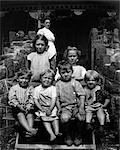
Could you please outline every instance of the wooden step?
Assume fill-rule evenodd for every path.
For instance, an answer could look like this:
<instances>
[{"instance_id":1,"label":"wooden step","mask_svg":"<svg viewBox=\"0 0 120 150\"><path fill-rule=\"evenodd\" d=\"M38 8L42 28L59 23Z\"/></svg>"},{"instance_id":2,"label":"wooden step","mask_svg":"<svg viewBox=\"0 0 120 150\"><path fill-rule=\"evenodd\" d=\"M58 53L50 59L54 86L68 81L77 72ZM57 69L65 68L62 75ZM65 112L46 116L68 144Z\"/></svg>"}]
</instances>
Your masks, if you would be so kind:
<instances>
[{"instance_id":1,"label":"wooden step","mask_svg":"<svg viewBox=\"0 0 120 150\"><path fill-rule=\"evenodd\" d=\"M81 144L80 146L76 146L72 145L73 146L61 145L56 145L58 144L54 145L40 144L20 144L18 143L19 139L19 133L17 133L15 146L15 150L21 149L22 150L22 149L25 150L25 149L30 150L35 150L33 149L38 150L47 150L45 149L49 150L53 149L51 150L63 150L61 149L66 150L71 150L75 149L80 150L86 149L87 150L87 149L92 150L96 150L95 137L94 130L92 133L92 144Z\"/></svg>"}]
</instances>

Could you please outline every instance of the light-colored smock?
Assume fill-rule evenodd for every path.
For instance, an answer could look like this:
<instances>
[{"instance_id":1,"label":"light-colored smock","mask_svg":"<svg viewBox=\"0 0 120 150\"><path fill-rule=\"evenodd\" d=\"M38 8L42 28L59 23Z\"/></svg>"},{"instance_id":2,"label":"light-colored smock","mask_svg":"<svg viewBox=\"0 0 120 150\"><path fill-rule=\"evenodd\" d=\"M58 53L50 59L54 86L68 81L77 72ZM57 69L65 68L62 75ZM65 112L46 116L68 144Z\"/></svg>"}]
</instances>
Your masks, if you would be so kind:
<instances>
[{"instance_id":1,"label":"light-colored smock","mask_svg":"<svg viewBox=\"0 0 120 150\"><path fill-rule=\"evenodd\" d=\"M46 111L49 110L50 107L52 103L52 100L55 100L57 95L56 92L56 88L55 86L51 86L47 88L44 88L40 85L36 87L34 91L34 99L37 99L40 104L42 108L42 111L40 111L40 110L36 112L36 114L39 118L40 117L45 121L52 121L56 119L58 119L57 114L57 108L55 105L50 116L48 116L46 115Z\"/></svg>"},{"instance_id":2,"label":"light-colored smock","mask_svg":"<svg viewBox=\"0 0 120 150\"><path fill-rule=\"evenodd\" d=\"M85 73L86 73L86 69L82 66L78 65L74 66L73 67L73 72L72 77L75 79L81 80L84 79Z\"/></svg>"},{"instance_id":3,"label":"light-colored smock","mask_svg":"<svg viewBox=\"0 0 120 150\"><path fill-rule=\"evenodd\" d=\"M50 58L49 53L45 51L44 53L40 54L36 53L38 52L34 52L30 53L27 57L28 58L26 59L31 61L31 66L30 70L32 71L32 79L31 77L32 81L38 81L40 79L40 75L44 70L49 69L50 69L50 64L49 60Z\"/></svg>"},{"instance_id":4,"label":"light-colored smock","mask_svg":"<svg viewBox=\"0 0 120 150\"><path fill-rule=\"evenodd\" d=\"M33 92L34 90L32 86L30 86L27 88L23 88L18 85L20 84L18 84L14 85L14 86L10 88L9 95L9 99L8 104L14 107L16 107L18 104L23 106L25 110L29 110L33 107L34 103L33 98Z\"/></svg>"}]
</instances>

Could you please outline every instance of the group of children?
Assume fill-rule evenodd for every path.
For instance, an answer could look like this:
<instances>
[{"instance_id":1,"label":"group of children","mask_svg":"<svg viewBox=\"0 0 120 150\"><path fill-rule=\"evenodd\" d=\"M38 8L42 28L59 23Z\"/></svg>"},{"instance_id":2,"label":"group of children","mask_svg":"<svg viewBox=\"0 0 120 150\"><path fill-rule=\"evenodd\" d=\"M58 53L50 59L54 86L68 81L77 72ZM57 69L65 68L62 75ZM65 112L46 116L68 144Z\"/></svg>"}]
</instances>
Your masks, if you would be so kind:
<instances>
[{"instance_id":1,"label":"group of children","mask_svg":"<svg viewBox=\"0 0 120 150\"><path fill-rule=\"evenodd\" d=\"M50 136L50 140L51 142L55 140L57 136L61 136L61 134L64 134L64 140L67 145L72 145L73 143L77 146L82 143L82 138L81 133L85 131L83 131L83 123L86 119L87 129L90 129L92 117L93 113L96 112L98 119L100 123L100 128L102 132L105 120L105 116L104 109L110 101L110 94L105 91L101 87L100 83L101 77L99 73L94 70L90 70L86 71L84 67L77 65L78 60L79 62L80 51L75 47L68 46L64 53L63 57L64 59L58 63L58 65L56 68L55 57L56 53L52 54L50 49L48 52L48 40L44 34L38 34L35 38L33 42L33 47L35 50L35 52L31 52L27 57L27 68L26 72L19 72L17 75L18 80L18 84L14 85L9 92L9 103L12 107L14 117L16 118L25 130L25 136L28 137L36 134L38 129L34 128L34 116L40 117L46 129ZM75 124L71 127L71 121L75 119ZM62 128L62 133L60 133L59 124L61 124ZM84 86L81 82L85 81ZM37 110L35 111L34 107L37 107ZM72 132L74 127L75 129L73 134ZM34 82L35 84L31 84Z\"/></svg>"}]
</instances>

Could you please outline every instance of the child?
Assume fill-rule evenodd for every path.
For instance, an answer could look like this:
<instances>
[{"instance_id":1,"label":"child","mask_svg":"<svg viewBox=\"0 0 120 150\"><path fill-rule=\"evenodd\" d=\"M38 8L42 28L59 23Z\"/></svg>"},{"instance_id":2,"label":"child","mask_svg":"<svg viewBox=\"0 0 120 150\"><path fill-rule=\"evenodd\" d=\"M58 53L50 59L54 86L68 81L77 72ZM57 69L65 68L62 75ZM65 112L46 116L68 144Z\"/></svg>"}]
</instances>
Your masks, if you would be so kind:
<instances>
[{"instance_id":1,"label":"child","mask_svg":"<svg viewBox=\"0 0 120 150\"><path fill-rule=\"evenodd\" d=\"M33 87L29 86L29 82L31 77L31 75L30 73L22 72L18 72L17 76L18 82L19 83L15 85L10 88L9 95L9 102L8 102L11 107L12 105L13 115L16 118L26 131L26 136L31 136L36 134L37 130L34 128L33 127L33 116L34 112L33 108L34 104L33 95Z\"/></svg>"},{"instance_id":2,"label":"child","mask_svg":"<svg viewBox=\"0 0 120 150\"><path fill-rule=\"evenodd\" d=\"M34 41L33 42L33 46L36 52L33 52L28 55L27 58L28 62L27 60L27 68L32 71L32 75L33 73L31 80L34 81L39 81L39 77L41 73L42 72L46 69L50 69L50 68L54 70L55 72L55 63L53 62L54 60L52 59L47 51L48 43L48 41L44 35L37 35Z\"/></svg>"},{"instance_id":3,"label":"child","mask_svg":"<svg viewBox=\"0 0 120 150\"><path fill-rule=\"evenodd\" d=\"M81 54L81 51L80 51L75 47L68 46L64 53L64 59L70 63L71 64L73 68L73 72L72 77L77 80L80 81L82 81L84 78L84 76L86 72L86 70L83 66L77 65L77 63ZM58 73L56 76L56 80L59 76L59 75Z\"/></svg>"},{"instance_id":4,"label":"child","mask_svg":"<svg viewBox=\"0 0 120 150\"><path fill-rule=\"evenodd\" d=\"M57 113L57 107L55 106L56 102L56 90L55 86L52 85L52 83L54 79L54 72L52 70L48 69L41 73L40 76L41 84L39 86L35 87L34 96L35 103L38 108L38 112L36 112L36 114L37 116L42 118L44 125L46 129L50 135L50 141L56 140L55 139L58 134L59 136L59 127ZM52 124L53 126L54 132L52 129Z\"/></svg>"},{"instance_id":5,"label":"child","mask_svg":"<svg viewBox=\"0 0 120 150\"><path fill-rule=\"evenodd\" d=\"M72 78L73 71L72 66L70 63L63 60L59 63L58 67L60 75L60 79L58 80L56 84L57 92L57 100L58 114L60 114L61 124L62 122L63 127L63 131L65 135L65 143L69 146L71 146L73 143L71 133L72 130L75 129L75 132L73 136L75 136L74 142L74 143L76 146L80 145L82 141L81 134L82 126L82 122L85 118L84 103L85 94L80 82L79 82ZM76 126L70 128L71 124L71 120L72 118L76 119Z\"/></svg>"},{"instance_id":6,"label":"child","mask_svg":"<svg viewBox=\"0 0 120 150\"><path fill-rule=\"evenodd\" d=\"M49 28L50 28L51 23L51 19L49 17L45 17L44 20L44 28L38 30L37 35L41 35L40 34L45 36L48 40L48 47L49 45L48 51L52 59L53 56L56 60L56 50L54 42L55 42L55 37L53 33L51 32Z\"/></svg>"},{"instance_id":7,"label":"child","mask_svg":"<svg viewBox=\"0 0 120 150\"><path fill-rule=\"evenodd\" d=\"M108 93L104 90L103 89L99 84L101 79L100 75L94 70L88 70L85 75L85 79L84 79L86 83L86 85L84 89L86 94L85 106L86 110L86 115L87 129L91 129L91 122L94 111L96 113L100 124L100 131L103 132L103 128L105 120L105 116L104 107L105 109L108 105L110 101L110 94Z\"/></svg>"}]
</instances>

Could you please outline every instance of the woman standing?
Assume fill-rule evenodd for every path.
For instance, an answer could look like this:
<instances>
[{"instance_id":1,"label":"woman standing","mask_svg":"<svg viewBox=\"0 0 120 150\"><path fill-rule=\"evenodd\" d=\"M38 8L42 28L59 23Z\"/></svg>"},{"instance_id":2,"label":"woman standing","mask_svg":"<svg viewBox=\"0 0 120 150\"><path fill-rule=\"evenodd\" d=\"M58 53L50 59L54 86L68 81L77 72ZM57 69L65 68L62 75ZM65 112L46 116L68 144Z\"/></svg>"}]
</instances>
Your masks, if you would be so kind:
<instances>
[{"instance_id":1,"label":"woman standing","mask_svg":"<svg viewBox=\"0 0 120 150\"><path fill-rule=\"evenodd\" d=\"M51 32L49 28L50 28L51 23L51 19L47 17L47 18L44 19L44 27L43 28L38 30L37 35L41 35L40 34L45 36L48 40L48 46L49 46L48 50L49 54L51 57L52 59L54 56L55 61L56 59L56 49L54 44L55 38L54 34Z\"/></svg>"}]
</instances>

